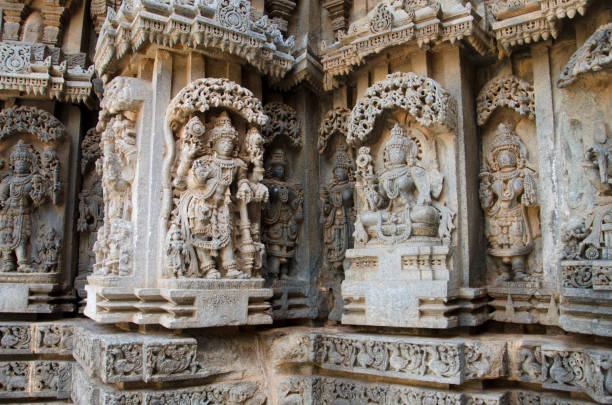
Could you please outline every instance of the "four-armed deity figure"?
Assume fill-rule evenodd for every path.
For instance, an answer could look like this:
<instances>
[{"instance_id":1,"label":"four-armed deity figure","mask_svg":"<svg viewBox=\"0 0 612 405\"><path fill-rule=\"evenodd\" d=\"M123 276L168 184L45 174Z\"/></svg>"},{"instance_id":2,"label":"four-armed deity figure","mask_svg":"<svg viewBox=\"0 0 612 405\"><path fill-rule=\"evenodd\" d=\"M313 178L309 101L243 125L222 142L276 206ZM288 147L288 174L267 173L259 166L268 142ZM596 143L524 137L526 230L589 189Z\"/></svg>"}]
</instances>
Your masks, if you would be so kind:
<instances>
[{"instance_id":1,"label":"four-armed deity figure","mask_svg":"<svg viewBox=\"0 0 612 405\"><path fill-rule=\"evenodd\" d=\"M287 167L288 163L285 151L280 148L272 150L267 161L267 175L263 183L268 187L270 198L263 211L263 225L262 240L265 245L267 257L267 263L266 270L271 277L284 279L289 277L291 260L295 257L298 235L298 225L303 219L302 208L303 200L301 187L287 180Z\"/></svg>"},{"instance_id":2,"label":"four-armed deity figure","mask_svg":"<svg viewBox=\"0 0 612 405\"><path fill-rule=\"evenodd\" d=\"M497 281L505 281L512 278L518 281L528 278L526 267L526 257L534 249L534 241L529 219L527 208L536 203L536 172L528 166L526 147L518 136L506 124L500 124L485 160L484 166L480 174L480 201L485 212L486 226L485 231L490 245L488 251L490 255L501 260L502 266L502 273Z\"/></svg>"},{"instance_id":3,"label":"four-armed deity figure","mask_svg":"<svg viewBox=\"0 0 612 405\"><path fill-rule=\"evenodd\" d=\"M357 241L364 244L371 238L385 244L393 244L403 242L414 236L447 238L452 230L452 214L445 206L438 209L432 205L432 198L437 199L442 192L443 177L435 168L427 170L422 166L419 157L419 146L416 141L408 137L405 129L396 124L391 131L390 137L383 146L383 171L377 176L374 171L368 147L361 147L357 159L357 180L356 189L360 202L360 210L356 224L355 236ZM449 223L441 227L441 223Z\"/></svg>"},{"instance_id":4,"label":"four-armed deity figure","mask_svg":"<svg viewBox=\"0 0 612 405\"><path fill-rule=\"evenodd\" d=\"M268 196L266 187L248 179L248 165L237 156L238 133L227 113L223 112L220 116L213 118L213 127L208 134L213 150L196 159L191 163L187 178L185 191L181 194L175 214L182 238L186 245L187 257L185 261L189 266L184 275L191 277L219 278L223 276L227 278L247 278L251 276L250 272L255 250L251 236L247 205L251 201L266 201ZM236 231L238 227L242 233L239 245L248 262L250 257L251 265L240 266L235 254L235 248L238 244ZM184 152L190 160L197 154L195 144L187 144ZM178 249L180 240L174 238L168 249L174 253ZM176 266L176 258L170 258ZM234 220L239 216L239 224Z\"/></svg>"},{"instance_id":5,"label":"four-armed deity figure","mask_svg":"<svg viewBox=\"0 0 612 405\"><path fill-rule=\"evenodd\" d=\"M4 177L0 184L0 250L2 255L1 262L2 271L7 272L15 271L24 272L34 272L28 253L28 247L32 234L32 218L33 210L44 202L60 185L54 184L52 190L49 186L52 180L38 172L37 165L38 157L32 147L20 140L14 147L10 157L12 172Z\"/></svg>"},{"instance_id":6,"label":"four-armed deity figure","mask_svg":"<svg viewBox=\"0 0 612 405\"><path fill-rule=\"evenodd\" d=\"M332 180L320 190L321 206L321 222L324 226L324 233L325 255L328 264L334 268L339 269L343 266L346 250L352 247L352 237L355 219L354 206L354 182L352 175L354 167L345 145L340 145L333 158Z\"/></svg>"}]
</instances>

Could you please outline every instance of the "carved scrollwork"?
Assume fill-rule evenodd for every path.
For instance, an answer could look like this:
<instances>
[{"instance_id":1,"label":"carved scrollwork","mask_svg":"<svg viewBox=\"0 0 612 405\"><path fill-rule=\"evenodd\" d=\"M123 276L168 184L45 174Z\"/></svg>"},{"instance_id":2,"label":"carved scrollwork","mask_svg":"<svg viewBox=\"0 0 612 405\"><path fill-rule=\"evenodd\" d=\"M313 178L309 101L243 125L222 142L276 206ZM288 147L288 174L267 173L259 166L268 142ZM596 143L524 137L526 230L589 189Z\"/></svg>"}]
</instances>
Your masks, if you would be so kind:
<instances>
[{"instance_id":1,"label":"carved scrollwork","mask_svg":"<svg viewBox=\"0 0 612 405\"><path fill-rule=\"evenodd\" d=\"M360 98L351 113L349 120L347 141L354 146L364 143L369 137L374 128L375 121L382 114L384 110L398 108L403 110L415 118L418 123L426 127L439 125L452 132L456 127L456 119L457 110L456 103L452 96L435 81L413 73L395 73L387 76L386 80L381 80L366 90L364 96Z\"/></svg>"},{"instance_id":2,"label":"carved scrollwork","mask_svg":"<svg viewBox=\"0 0 612 405\"><path fill-rule=\"evenodd\" d=\"M535 120L535 106L533 86L525 81L515 76L509 76L496 77L489 81L480 92L477 98L477 119L478 125L484 125L492 113L499 107L507 107L514 110L521 115L527 116L530 120Z\"/></svg>"},{"instance_id":3,"label":"carved scrollwork","mask_svg":"<svg viewBox=\"0 0 612 405\"><path fill-rule=\"evenodd\" d=\"M317 145L319 154L323 154L327 147L329 141L334 134L341 134L344 138L348 133L348 121L351 111L351 110L345 107L339 107L331 110L326 113L321 123L318 134L318 140Z\"/></svg>"},{"instance_id":4,"label":"carved scrollwork","mask_svg":"<svg viewBox=\"0 0 612 405\"><path fill-rule=\"evenodd\" d=\"M300 148L303 143L303 139L301 127L298 121L296 111L289 105L279 102L274 102L264 105L264 113L270 118L266 124L262 127L262 131L266 144L272 143L275 138L281 135L287 137L291 145L295 148Z\"/></svg>"},{"instance_id":5,"label":"carved scrollwork","mask_svg":"<svg viewBox=\"0 0 612 405\"><path fill-rule=\"evenodd\" d=\"M612 23L610 23L599 27L571 57L567 64L562 71L557 82L557 86L561 88L569 85L574 82L579 75L589 72L596 72L605 69L609 69L612 65Z\"/></svg>"}]
</instances>

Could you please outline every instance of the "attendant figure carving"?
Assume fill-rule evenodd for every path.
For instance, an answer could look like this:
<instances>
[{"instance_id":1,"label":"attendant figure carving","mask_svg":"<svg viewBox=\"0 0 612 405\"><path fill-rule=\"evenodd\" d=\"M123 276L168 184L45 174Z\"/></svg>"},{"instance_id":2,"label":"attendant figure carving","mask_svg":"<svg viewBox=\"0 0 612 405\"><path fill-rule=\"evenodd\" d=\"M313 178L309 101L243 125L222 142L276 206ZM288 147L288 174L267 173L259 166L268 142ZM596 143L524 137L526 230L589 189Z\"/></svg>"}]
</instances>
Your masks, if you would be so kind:
<instances>
[{"instance_id":1,"label":"attendant figure carving","mask_svg":"<svg viewBox=\"0 0 612 405\"><path fill-rule=\"evenodd\" d=\"M515 132L505 124L500 124L490 148L480 175L480 200L485 213L486 227L485 231L489 242L488 253L501 261L502 272L497 281L504 281L512 279L519 281L529 279L526 264L527 257L534 247L534 236L527 208L535 205L537 201L536 187L536 172L529 166L525 145Z\"/></svg>"},{"instance_id":2,"label":"attendant figure carving","mask_svg":"<svg viewBox=\"0 0 612 405\"><path fill-rule=\"evenodd\" d=\"M50 198L56 202L62 185L59 180L59 162L54 153L50 150L44 153L42 161L44 166L40 168L39 156L32 146L20 140L14 147L10 156L11 172L4 175L0 185L0 250L2 254L1 266L3 272L31 272L35 271L28 253L28 248L31 243L32 229L32 215L37 208Z\"/></svg>"},{"instance_id":3,"label":"attendant figure carving","mask_svg":"<svg viewBox=\"0 0 612 405\"><path fill-rule=\"evenodd\" d=\"M324 226L325 255L328 264L336 269L341 269L344 261L346 250L352 247L352 238L355 218L354 205L354 180L353 176L354 166L345 145L340 145L333 158L332 179L320 192L322 210L321 215L321 221Z\"/></svg>"},{"instance_id":4,"label":"attendant figure carving","mask_svg":"<svg viewBox=\"0 0 612 405\"><path fill-rule=\"evenodd\" d=\"M287 169L288 163L286 153L281 147L272 151L267 162L268 169L264 184L268 187L270 198L263 211L263 230L262 239L266 247L267 259L267 271L271 276L285 279L290 276L291 262L295 256L300 223L303 219L303 192L300 186L289 181L287 177Z\"/></svg>"}]
</instances>

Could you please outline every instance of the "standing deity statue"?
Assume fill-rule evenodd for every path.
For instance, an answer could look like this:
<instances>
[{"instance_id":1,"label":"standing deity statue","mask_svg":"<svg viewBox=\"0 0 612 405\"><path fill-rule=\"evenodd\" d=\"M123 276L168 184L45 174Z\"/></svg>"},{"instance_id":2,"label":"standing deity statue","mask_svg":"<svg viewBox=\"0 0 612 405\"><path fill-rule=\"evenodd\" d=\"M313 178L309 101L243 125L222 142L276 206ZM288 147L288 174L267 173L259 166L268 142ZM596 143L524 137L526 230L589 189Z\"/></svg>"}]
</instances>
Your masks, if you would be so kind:
<instances>
[{"instance_id":1,"label":"standing deity statue","mask_svg":"<svg viewBox=\"0 0 612 405\"><path fill-rule=\"evenodd\" d=\"M212 121L213 126L209 133L209 139L212 143L212 152L206 152L203 156L195 158L200 148L196 142L186 142L178 172L182 171L182 166L187 167L187 177L174 214L173 232L169 238L167 248L168 258L175 274L180 273L184 276L215 279L223 277L217 265L220 265L224 278L249 278L254 259L255 249L251 234L251 225L248 215L247 204L252 201L263 201L267 199L267 189L264 185L248 180L248 166L243 160L237 157L238 132L233 125L228 113L224 112ZM240 266L235 253L235 246L240 246L244 265ZM182 254L186 250L185 271L179 271L183 261L175 256ZM239 229L241 233L239 244L235 229ZM174 225L180 229L180 236L175 232ZM175 185L182 185L183 181L175 181ZM183 163L192 161L191 165Z\"/></svg>"},{"instance_id":2,"label":"standing deity statue","mask_svg":"<svg viewBox=\"0 0 612 405\"><path fill-rule=\"evenodd\" d=\"M346 250L352 247L353 226L355 219L353 194L354 196L354 182L352 174L354 167L345 145L341 145L333 158L332 180L320 190L321 206L321 222L324 226L324 233L325 255L328 264L336 269L341 269L345 256Z\"/></svg>"},{"instance_id":3,"label":"standing deity statue","mask_svg":"<svg viewBox=\"0 0 612 405\"><path fill-rule=\"evenodd\" d=\"M525 145L515 132L505 124L500 123L480 174L480 200L485 213L486 226L485 230L489 243L488 253L492 256L501 260L503 271L497 281L505 281L510 279L521 280L527 279L526 258L534 247L534 240L527 209L536 203L536 172L529 167Z\"/></svg>"},{"instance_id":4,"label":"standing deity statue","mask_svg":"<svg viewBox=\"0 0 612 405\"><path fill-rule=\"evenodd\" d=\"M437 208L433 206L432 199L440 198L444 177L434 168L426 169L419 158L420 146L415 139L408 136L406 129L396 124L391 131L390 138L383 144L383 167L380 174L375 174L368 147L361 147L357 159L357 195L360 202L360 211L357 217L355 235L357 241L365 245L370 239L387 244L401 243L412 237L439 237L445 240L450 238L453 214L444 206ZM442 227L442 223L451 225Z\"/></svg>"},{"instance_id":5,"label":"standing deity statue","mask_svg":"<svg viewBox=\"0 0 612 405\"><path fill-rule=\"evenodd\" d=\"M7 272L17 271L22 272L34 272L28 252L28 248L32 234L32 216L34 209L44 203L48 197L54 197L59 193L60 185L58 177L50 178L46 170L38 168L38 156L32 147L20 140L14 147L10 157L12 173L5 175L0 184L0 250L2 255L1 262L2 271ZM58 163L56 158L46 162L48 167L58 167Z\"/></svg>"},{"instance_id":6,"label":"standing deity statue","mask_svg":"<svg viewBox=\"0 0 612 405\"><path fill-rule=\"evenodd\" d=\"M288 163L285 151L279 148L272 151L267 161L267 175L263 183L268 187L270 198L263 211L263 225L262 240L266 247L267 259L267 271L271 276L285 279L289 277L291 261L295 257L299 229L298 225L303 219L303 197L301 187L287 180L287 167Z\"/></svg>"}]
</instances>

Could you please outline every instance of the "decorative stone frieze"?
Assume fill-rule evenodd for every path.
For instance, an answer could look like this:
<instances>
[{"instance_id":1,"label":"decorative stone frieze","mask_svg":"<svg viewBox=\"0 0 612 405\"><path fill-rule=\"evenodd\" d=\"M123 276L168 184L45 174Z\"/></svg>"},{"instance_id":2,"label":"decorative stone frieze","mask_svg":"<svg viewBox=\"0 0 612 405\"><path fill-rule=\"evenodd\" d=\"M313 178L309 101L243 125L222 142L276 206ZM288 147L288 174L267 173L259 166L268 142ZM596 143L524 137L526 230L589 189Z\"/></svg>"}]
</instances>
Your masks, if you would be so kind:
<instances>
[{"instance_id":1,"label":"decorative stone frieze","mask_svg":"<svg viewBox=\"0 0 612 405\"><path fill-rule=\"evenodd\" d=\"M565 87L573 83L582 74L591 72L594 73L602 70L609 69L612 65L612 24L606 24L598 28L576 52L571 57L567 64L562 71L557 82L557 87Z\"/></svg>"},{"instance_id":2,"label":"decorative stone frieze","mask_svg":"<svg viewBox=\"0 0 612 405\"><path fill-rule=\"evenodd\" d=\"M196 50L210 50L242 58L265 74L280 79L291 69L294 61L291 53L294 43L293 37L284 38L277 24L266 16L262 16L256 19L251 11L251 3L246 0L216 0L210 3L204 1L192 2L187 4L181 1L136 0L122 3L117 13L110 9L100 32L94 59L97 73L101 76L115 73L131 54L141 51L150 44L174 47L187 47Z\"/></svg>"},{"instance_id":3,"label":"decorative stone frieze","mask_svg":"<svg viewBox=\"0 0 612 405\"><path fill-rule=\"evenodd\" d=\"M388 48L398 46L416 46L425 50L442 43L453 43L463 40L481 55L489 54L493 48L493 43L483 21L483 17L469 4L451 8L442 1L437 0L400 3L386 0L377 3L366 16L353 22L345 33L337 24L337 41L329 46L323 40L322 47L323 55L322 60L324 75L323 87L326 91L332 90L339 85L337 77L347 74L365 61L368 56L377 54ZM338 17L338 21L341 12L339 8Z\"/></svg>"}]
</instances>

